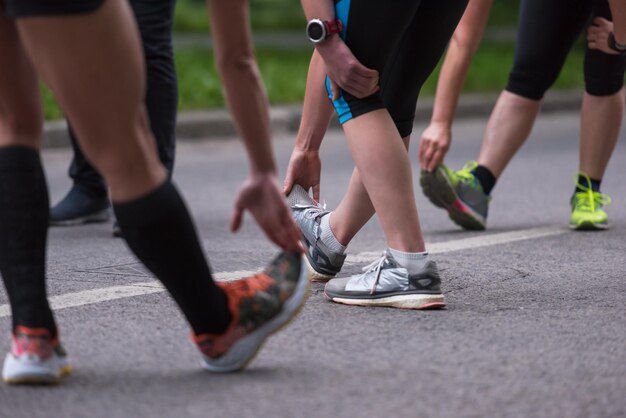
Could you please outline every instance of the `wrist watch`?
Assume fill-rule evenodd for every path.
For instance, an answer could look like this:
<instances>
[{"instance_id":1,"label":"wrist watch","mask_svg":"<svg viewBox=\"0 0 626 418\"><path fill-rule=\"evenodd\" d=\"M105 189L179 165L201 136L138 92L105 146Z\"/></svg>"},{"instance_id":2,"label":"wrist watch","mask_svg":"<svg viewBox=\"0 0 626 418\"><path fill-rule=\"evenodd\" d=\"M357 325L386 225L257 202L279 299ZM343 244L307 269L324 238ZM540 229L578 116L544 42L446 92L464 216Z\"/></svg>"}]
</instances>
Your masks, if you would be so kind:
<instances>
[{"instance_id":1,"label":"wrist watch","mask_svg":"<svg viewBox=\"0 0 626 418\"><path fill-rule=\"evenodd\" d=\"M620 53L622 55L626 55L626 44L622 44L617 42L616 40L613 32L610 32L609 36L608 41L609 48L615 51Z\"/></svg>"},{"instance_id":2,"label":"wrist watch","mask_svg":"<svg viewBox=\"0 0 626 418\"><path fill-rule=\"evenodd\" d=\"M341 20L324 21L319 19L313 19L308 22L306 29L307 37L313 44L317 44L323 41L330 36L341 32L343 27Z\"/></svg>"}]
</instances>

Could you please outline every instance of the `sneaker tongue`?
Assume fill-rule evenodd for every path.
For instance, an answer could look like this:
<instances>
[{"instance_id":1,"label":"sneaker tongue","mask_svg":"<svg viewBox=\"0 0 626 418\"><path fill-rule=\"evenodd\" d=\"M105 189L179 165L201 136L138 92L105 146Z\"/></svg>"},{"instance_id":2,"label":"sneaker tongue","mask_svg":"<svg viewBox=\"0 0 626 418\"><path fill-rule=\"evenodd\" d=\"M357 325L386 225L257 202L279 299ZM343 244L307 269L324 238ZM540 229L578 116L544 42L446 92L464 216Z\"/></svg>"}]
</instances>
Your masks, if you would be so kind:
<instances>
[{"instance_id":1,"label":"sneaker tongue","mask_svg":"<svg viewBox=\"0 0 626 418\"><path fill-rule=\"evenodd\" d=\"M296 184L292 188L287 198L288 202L290 206L303 205L302 204L315 206L315 203L306 190L301 186Z\"/></svg>"}]
</instances>

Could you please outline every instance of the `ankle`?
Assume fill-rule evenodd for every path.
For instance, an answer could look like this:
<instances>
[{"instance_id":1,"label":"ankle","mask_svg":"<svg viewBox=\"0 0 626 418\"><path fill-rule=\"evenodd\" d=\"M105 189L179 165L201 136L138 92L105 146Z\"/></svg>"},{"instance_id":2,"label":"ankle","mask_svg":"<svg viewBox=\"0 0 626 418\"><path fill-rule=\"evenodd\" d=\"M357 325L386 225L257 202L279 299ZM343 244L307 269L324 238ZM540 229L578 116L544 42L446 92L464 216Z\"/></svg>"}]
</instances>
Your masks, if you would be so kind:
<instances>
[{"instance_id":1,"label":"ankle","mask_svg":"<svg viewBox=\"0 0 626 418\"><path fill-rule=\"evenodd\" d=\"M429 259L428 252L405 252L389 248L390 253L399 265L407 269L410 274L415 274L422 270L424 266Z\"/></svg>"},{"instance_id":2,"label":"ankle","mask_svg":"<svg viewBox=\"0 0 626 418\"><path fill-rule=\"evenodd\" d=\"M489 195L494 187L497 179L491 171L486 167L482 165L478 165L477 167L472 170L472 172L479 182L485 194Z\"/></svg>"},{"instance_id":3,"label":"ankle","mask_svg":"<svg viewBox=\"0 0 626 418\"><path fill-rule=\"evenodd\" d=\"M321 218L320 227L321 231L320 236L321 241L333 251L343 254L346 250L347 244L342 243L333 232L333 228L331 226L330 220L332 212L325 215Z\"/></svg>"}]
</instances>

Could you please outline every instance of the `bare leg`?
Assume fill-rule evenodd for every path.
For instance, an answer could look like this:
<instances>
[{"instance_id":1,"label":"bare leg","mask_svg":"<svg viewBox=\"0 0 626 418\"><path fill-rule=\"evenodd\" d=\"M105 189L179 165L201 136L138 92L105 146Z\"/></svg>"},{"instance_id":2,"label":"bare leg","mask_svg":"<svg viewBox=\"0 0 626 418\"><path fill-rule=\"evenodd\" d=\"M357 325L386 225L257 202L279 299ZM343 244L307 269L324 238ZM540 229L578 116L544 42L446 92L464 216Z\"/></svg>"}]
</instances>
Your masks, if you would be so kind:
<instances>
[{"instance_id":1,"label":"bare leg","mask_svg":"<svg viewBox=\"0 0 626 418\"><path fill-rule=\"evenodd\" d=\"M19 39L14 22L0 13L0 55L6 64L0 65L0 147L9 146L24 146L39 149L41 145L41 138L43 125L42 121L43 115L38 88L37 77ZM7 66L6 63L13 63Z\"/></svg>"},{"instance_id":2,"label":"bare leg","mask_svg":"<svg viewBox=\"0 0 626 418\"><path fill-rule=\"evenodd\" d=\"M17 23L20 33L35 65L52 90L74 124L82 149L106 179L111 191L112 200L119 202L131 200L145 195L164 182L168 175L158 159L154 140L150 131L143 103L145 87L145 70L142 58L143 54L130 8L125 2L117 0L107 0L98 11L87 15L22 19ZM107 42L94 47L93 39L107 39ZM111 21L124 22L111 31ZM78 33L90 33L91 37L78 37Z\"/></svg>"},{"instance_id":3,"label":"bare leg","mask_svg":"<svg viewBox=\"0 0 626 418\"><path fill-rule=\"evenodd\" d=\"M594 179L601 180L603 177L610 158L617 142L625 108L624 99L624 87L619 92L611 96L593 96L585 93L583 100L581 115L580 165L580 171Z\"/></svg>"},{"instance_id":4,"label":"bare leg","mask_svg":"<svg viewBox=\"0 0 626 418\"><path fill-rule=\"evenodd\" d=\"M496 178L500 176L511 159L527 139L531 131L533 124L540 109L541 101L527 99L504 90L500 96L492 112L488 122L478 160L478 164L485 166L491 171Z\"/></svg>"},{"instance_id":5,"label":"bare leg","mask_svg":"<svg viewBox=\"0 0 626 418\"><path fill-rule=\"evenodd\" d=\"M363 184L358 169L355 167L346 194L338 206L331 214L330 221L331 228L336 238L342 245L346 246L375 213L375 209ZM406 137L402 139L405 147L408 151L410 137Z\"/></svg>"},{"instance_id":6,"label":"bare leg","mask_svg":"<svg viewBox=\"0 0 626 418\"><path fill-rule=\"evenodd\" d=\"M361 116L345 123L344 128L350 149L365 188L381 221L389 246L402 252L424 252L425 247L414 197L411 167L408 155L395 126L386 110L378 110ZM352 198L358 198L364 196L356 190ZM366 216L358 216L360 222ZM371 209L366 207L369 214Z\"/></svg>"}]
</instances>

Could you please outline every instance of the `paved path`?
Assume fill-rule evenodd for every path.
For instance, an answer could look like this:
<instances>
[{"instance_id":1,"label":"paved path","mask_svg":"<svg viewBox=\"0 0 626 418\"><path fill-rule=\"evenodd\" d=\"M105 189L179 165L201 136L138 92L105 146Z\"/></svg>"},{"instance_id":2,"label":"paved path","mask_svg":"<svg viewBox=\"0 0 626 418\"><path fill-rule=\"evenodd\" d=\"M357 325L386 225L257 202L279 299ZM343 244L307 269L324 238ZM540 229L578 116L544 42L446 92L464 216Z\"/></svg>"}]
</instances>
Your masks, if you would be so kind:
<instances>
[{"instance_id":1,"label":"paved path","mask_svg":"<svg viewBox=\"0 0 626 418\"><path fill-rule=\"evenodd\" d=\"M574 233L566 228L571 181L577 165L577 117L566 113L542 117L528 142L496 186L487 232L463 232L451 224L443 212L431 206L418 189L416 197L428 244L441 269L449 307L445 310L424 312L346 307L326 302L317 284L301 315L290 327L272 339L246 372L218 377L203 372L179 312L163 291L130 254L121 241L110 237L111 224L50 230L49 287L64 340L76 370L59 388L13 388L0 385L0 417L204 417L209 416L274 417L626 417L626 209L626 143L622 137L605 178L604 190L614 198L609 210L613 228L603 233ZM241 145L234 141L213 141L181 144L175 177L197 219L197 225L217 276L223 280L257 268L275 252L249 220L237 236L226 231L232 201L244 171ZM339 201L352 167L341 133L331 132L323 148L324 169L322 194L331 209ZM477 154L485 121L466 119L457 125L449 163L456 168ZM352 242L346 274L353 273L385 248L380 227L375 219ZM53 202L61 197L69 185L65 172L70 153L63 149L44 152ZM276 139L277 156L284 171L293 138L282 136ZM6 296L0 291L0 327L6 336L10 322L6 310ZM1 339L0 352L9 349L8 339Z\"/></svg>"}]
</instances>

